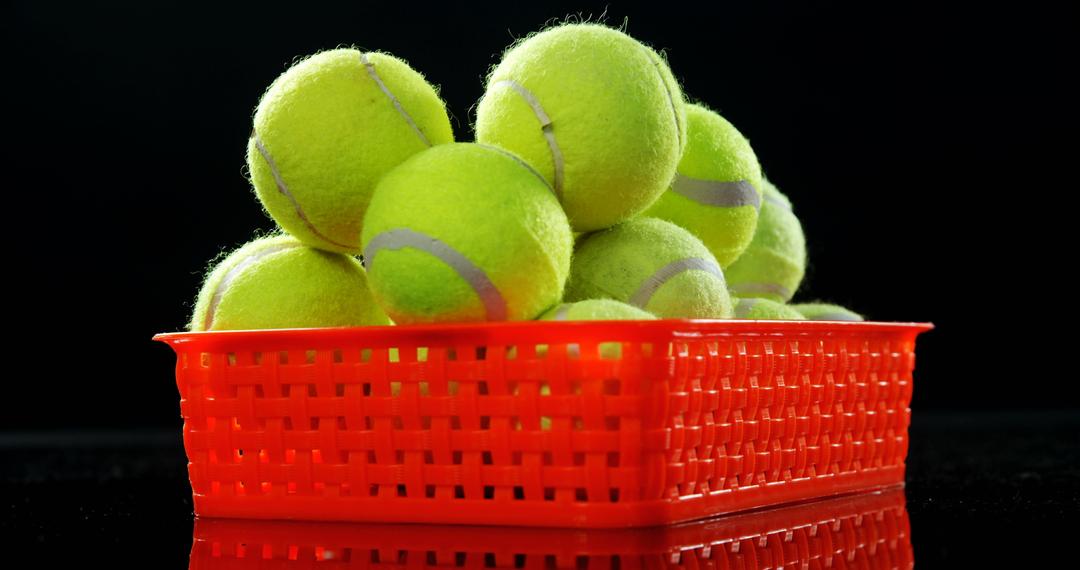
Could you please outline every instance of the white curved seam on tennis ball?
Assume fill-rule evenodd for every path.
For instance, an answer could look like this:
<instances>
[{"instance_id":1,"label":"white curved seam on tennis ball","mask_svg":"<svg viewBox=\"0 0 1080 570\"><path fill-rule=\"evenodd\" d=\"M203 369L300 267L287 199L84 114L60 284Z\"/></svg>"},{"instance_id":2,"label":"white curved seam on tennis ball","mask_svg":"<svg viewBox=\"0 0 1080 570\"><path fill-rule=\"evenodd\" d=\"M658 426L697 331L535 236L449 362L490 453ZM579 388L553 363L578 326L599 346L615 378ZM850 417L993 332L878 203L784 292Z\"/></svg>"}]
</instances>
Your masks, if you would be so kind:
<instances>
[{"instance_id":1,"label":"white curved seam on tennis ball","mask_svg":"<svg viewBox=\"0 0 1080 570\"><path fill-rule=\"evenodd\" d=\"M562 201L563 191L564 163L562 154L555 135L553 122L542 106L538 99L527 89L523 85L513 80L507 79L498 81L492 85L492 89L504 85L512 89L520 95L531 108L539 123L550 150L553 162L554 171L553 178L553 187L557 197Z\"/></svg>"},{"instance_id":2,"label":"white curved seam on tennis ball","mask_svg":"<svg viewBox=\"0 0 1080 570\"><path fill-rule=\"evenodd\" d=\"M774 206L788 212L792 212L791 206L780 198L772 194L766 193L763 199L770 204L768 205Z\"/></svg>"},{"instance_id":3,"label":"white curved seam on tennis ball","mask_svg":"<svg viewBox=\"0 0 1080 570\"><path fill-rule=\"evenodd\" d=\"M495 146L477 143L477 146L499 152L509 157L527 169L542 182L549 192L555 195L554 189L552 187L544 177L533 167L521 158L509 151Z\"/></svg>"},{"instance_id":4,"label":"white curved seam on tennis ball","mask_svg":"<svg viewBox=\"0 0 1080 570\"><path fill-rule=\"evenodd\" d=\"M360 57L362 65L366 68L368 75L375 81L379 88L390 100L394 107L425 145L429 147L432 146L429 140L401 104L394 94L390 91L376 71L374 63L369 61L366 54L361 52Z\"/></svg>"},{"instance_id":5,"label":"white curved seam on tennis ball","mask_svg":"<svg viewBox=\"0 0 1080 570\"><path fill-rule=\"evenodd\" d=\"M644 310L656 291L668 281L674 277L684 272L694 270L704 271L713 275L719 279L724 286L724 277L721 269L715 262L700 258L685 258L673 261L662 267L647 278L633 295L629 298L629 303Z\"/></svg>"},{"instance_id":6,"label":"white curved seam on tennis ball","mask_svg":"<svg viewBox=\"0 0 1080 570\"><path fill-rule=\"evenodd\" d=\"M259 250L244 258L230 268L217 284L204 320L204 330L211 330L215 314L220 303L232 282L247 268L273 254L300 247L300 243L287 243L268 246Z\"/></svg>"},{"instance_id":7,"label":"white curved seam on tennis ball","mask_svg":"<svg viewBox=\"0 0 1080 570\"><path fill-rule=\"evenodd\" d=\"M684 148L682 129L679 128L678 113L674 96L666 80L660 67L662 62L658 54L655 57L646 50L646 56L653 64L655 68L666 93L672 110L680 149ZM648 50L647 47L642 49Z\"/></svg>"},{"instance_id":8,"label":"white curved seam on tennis ball","mask_svg":"<svg viewBox=\"0 0 1080 570\"><path fill-rule=\"evenodd\" d=\"M757 301L756 299L750 298L744 299L740 298L735 308L735 317L741 319L747 319Z\"/></svg>"},{"instance_id":9,"label":"white curved seam on tennis ball","mask_svg":"<svg viewBox=\"0 0 1080 570\"><path fill-rule=\"evenodd\" d=\"M569 312L571 308L571 304L567 304L563 303L565 304L560 305L556 312L554 316L554 321L567 321L569 317Z\"/></svg>"},{"instance_id":10,"label":"white curved seam on tennis ball","mask_svg":"<svg viewBox=\"0 0 1080 570\"><path fill-rule=\"evenodd\" d=\"M370 271L373 267L377 254L384 249L393 251L405 248L411 248L423 251L437 258L455 271L477 294L485 308L485 313L487 321L505 321L508 314L507 304L501 293L484 271L465 256L444 242L428 235L406 228L398 228L377 234L368 244L363 253L364 262Z\"/></svg>"},{"instance_id":11,"label":"white curved seam on tennis ball","mask_svg":"<svg viewBox=\"0 0 1080 570\"><path fill-rule=\"evenodd\" d=\"M756 210L760 210L761 197L751 183L747 180L729 181L720 181L704 180L678 174L671 187L671 191L701 204L709 206L731 208L745 206L753 206Z\"/></svg>"},{"instance_id":12,"label":"white curved seam on tennis ball","mask_svg":"<svg viewBox=\"0 0 1080 570\"><path fill-rule=\"evenodd\" d=\"M776 283L754 282L739 283L729 287L730 292L738 296L747 296L759 294L774 294L786 300L791 298L792 292L782 285Z\"/></svg>"},{"instance_id":13,"label":"white curved seam on tennis ball","mask_svg":"<svg viewBox=\"0 0 1080 570\"><path fill-rule=\"evenodd\" d=\"M344 244L334 240L325 235L317 229L307 216L296 197L291 193L271 155L262 142L257 132L253 132L252 135L256 147L268 165L270 169L279 193L286 197L291 203L297 215L307 228L311 232L320 239L330 244L343 248L351 250L357 249L357 246L353 245Z\"/></svg>"}]
</instances>

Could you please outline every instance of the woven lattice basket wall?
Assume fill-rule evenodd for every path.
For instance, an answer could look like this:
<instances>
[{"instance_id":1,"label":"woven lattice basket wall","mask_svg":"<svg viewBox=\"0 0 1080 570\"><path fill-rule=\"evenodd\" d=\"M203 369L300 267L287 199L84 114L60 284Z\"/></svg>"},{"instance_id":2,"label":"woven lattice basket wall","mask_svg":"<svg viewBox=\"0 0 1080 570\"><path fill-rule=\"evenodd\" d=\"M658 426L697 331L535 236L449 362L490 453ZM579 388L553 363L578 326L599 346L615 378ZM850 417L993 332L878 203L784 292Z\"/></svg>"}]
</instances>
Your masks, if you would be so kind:
<instances>
[{"instance_id":1,"label":"woven lattice basket wall","mask_svg":"<svg viewBox=\"0 0 1080 570\"><path fill-rule=\"evenodd\" d=\"M196 512L204 516L288 519L611 527L653 525L890 485L903 482L916 336L930 326L886 323L825 323L652 321L611 323L529 323L169 334L158 336L178 352L176 372Z\"/></svg>"}]
</instances>

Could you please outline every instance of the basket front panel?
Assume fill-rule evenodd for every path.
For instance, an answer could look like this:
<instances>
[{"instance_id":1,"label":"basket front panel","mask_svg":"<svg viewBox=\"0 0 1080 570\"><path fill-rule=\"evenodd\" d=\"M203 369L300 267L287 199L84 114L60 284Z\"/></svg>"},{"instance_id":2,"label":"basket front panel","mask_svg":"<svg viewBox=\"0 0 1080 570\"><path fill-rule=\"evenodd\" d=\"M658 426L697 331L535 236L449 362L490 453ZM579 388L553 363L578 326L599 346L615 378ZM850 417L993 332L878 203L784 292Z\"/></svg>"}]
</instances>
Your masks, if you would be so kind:
<instances>
[{"instance_id":1,"label":"basket front panel","mask_svg":"<svg viewBox=\"0 0 1080 570\"><path fill-rule=\"evenodd\" d=\"M301 350L181 352L177 369L191 478L197 504L240 508L274 502L277 517L283 511L299 518L316 518L288 510L290 502L300 510L304 499L316 498L334 502L332 518L365 520L374 508L419 513L439 508L457 512L467 520L486 520L477 508L520 509L528 505L553 512L569 505L623 505L641 500L646 456L664 459L668 438L662 414L646 418L644 400L657 379L670 376L671 359L666 352L654 354L653 344L585 342L562 344L432 346L393 348L325 346ZM244 516L261 516L255 509ZM654 480L663 474L653 469Z\"/></svg>"}]
</instances>

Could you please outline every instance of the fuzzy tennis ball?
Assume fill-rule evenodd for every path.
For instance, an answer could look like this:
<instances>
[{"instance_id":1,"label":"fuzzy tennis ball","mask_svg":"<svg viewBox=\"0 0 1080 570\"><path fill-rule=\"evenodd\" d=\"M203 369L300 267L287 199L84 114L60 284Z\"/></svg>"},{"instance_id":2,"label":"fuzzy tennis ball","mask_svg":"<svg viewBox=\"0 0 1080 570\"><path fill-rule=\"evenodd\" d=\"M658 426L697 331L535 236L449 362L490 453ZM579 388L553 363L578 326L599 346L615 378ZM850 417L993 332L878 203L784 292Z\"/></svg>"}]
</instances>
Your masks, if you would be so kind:
<instances>
[{"instance_id":1,"label":"fuzzy tennis ball","mask_svg":"<svg viewBox=\"0 0 1080 570\"><path fill-rule=\"evenodd\" d=\"M336 252L360 253L361 221L375 185L384 174L417 152L431 146L453 141L447 112L435 89L403 61L383 53L366 53L353 49L339 49L318 53L294 65L274 81L260 101L254 117L254 127L247 149L247 161L254 189L269 215L283 228L309 246Z\"/></svg>"},{"instance_id":2,"label":"fuzzy tennis ball","mask_svg":"<svg viewBox=\"0 0 1080 570\"><path fill-rule=\"evenodd\" d=\"M657 53L620 31L596 24L566 24L535 34L511 47L489 76L486 91L477 108L476 141L510 150L531 164L547 179L559 198L575 231L586 232L605 228L640 214L664 192L674 175L685 144L684 96L668 67Z\"/></svg>"},{"instance_id":3,"label":"fuzzy tennis ball","mask_svg":"<svg viewBox=\"0 0 1080 570\"><path fill-rule=\"evenodd\" d=\"M740 257L724 271L732 294L741 298L764 298L785 303L792 298L803 278L806 265L806 244L801 224L792 211L790 200L763 178L764 198L753 240Z\"/></svg>"},{"instance_id":4,"label":"fuzzy tennis ball","mask_svg":"<svg viewBox=\"0 0 1080 570\"><path fill-rule=\"evenodd\" d=\"M807 320L802 314L790 306L764 298L736 298L735 303L735 318L755 320Z\"/></svg>"},{"instance_id":5,"label":"fuzzy tennis ball","mask_svg":"<svg viewBox=\"0 0 1080 570\"><path fill-rule=\"evenodd\" d=\"M581 239L576 250L565 297L567 301L608 298L624 302L663 318L731 318L733 309L723 273L715 259L701 241L685 230L669 222L651 218L637 218L604 231L593 233Z\"/></svg>"},{"instance_id":6,"label":"fuzzy tennis ball","mask_svg":"<svg viewBox=\"0 0 1080 570\"><path fill-rule=\"evenodd\" d=\"M514 155L499 149L471 143L457 143L439 146L420 152L389 173L378 185L366 214L362 236L365 263L376 300L397 324L441 322L531 320L559 301L569 270L573 239L567 218L543 177Z\"/></svg>"},{"instance_id":7,"label":"fuzzy tennis ball","mask_svg":"<svg viewBox=\"0 0 1080 570\"><path fill-rule=\"evenodd\" d=\"M200 292L189 327L191 331L379 325L389 324L385 315L372 298L363 268L354 257L309 248L291 236L281 235L252 241L227 256L208 275Z\"/></svg>"},{"instance_id":8,"label":"fuzzy tennis ball","mask_svg":"<svg viewBox=\"0 0 1080 570\"><path fill-rule=\"evenodd\" d=\"M730 266L750 243L753 237L762 197L761 170L757 159L747 139L729 122L718 114L700 105L686 105L688 143L675 178L670 187L644 215L670 221L690 231L708 247L722 267Z\"/></svg>"},{"instance_id":9,"label":"fuzzy tennis ball","mask_svg":"<svg viewBox=\"0 0 1080 570\"><path fill-rule=\"evenodd\" d=\"M794 304L790 306L800 312L807 320L822 321L863 321L864 317L850 310L838 305L823 303L803 303L801 304Z\"/></svg>"},{"instance_id":10,"label":"fuzzy tennis ball","mask_svg":"<svg viewBox=\"0 0 1080 570\"><path fill-rule=\"evenodd\" d=\"M570 303L563 303L553 308L541 316L539 320L564 321L595 320L652 320L657 319L654 315L631 305L610 299L593 299Z\"/></svg>"}]
</instances>

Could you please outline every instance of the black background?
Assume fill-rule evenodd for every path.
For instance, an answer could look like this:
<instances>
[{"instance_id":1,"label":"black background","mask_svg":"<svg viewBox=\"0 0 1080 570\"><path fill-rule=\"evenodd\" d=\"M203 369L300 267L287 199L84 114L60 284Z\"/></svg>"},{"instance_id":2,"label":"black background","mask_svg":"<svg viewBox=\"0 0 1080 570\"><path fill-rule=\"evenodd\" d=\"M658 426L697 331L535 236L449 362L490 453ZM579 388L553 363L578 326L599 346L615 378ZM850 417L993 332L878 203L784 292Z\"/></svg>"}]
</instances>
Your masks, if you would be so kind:
<instances>
[{"instance_id":1,"label":"black background","mask_svg":"<svg viewBox=\"0 0 1080 570\"><path fill-rule=\"evenodd\" d=\"M0 401L0 429L171 426L180 424L171 350L149 338L184 326L208 260L271 227L242 173L251 114L264 88L296 57L345 44L389 52L408 61L442 89L458 140L471 140L472 106L481 94L485 73L512 40L574 14L622 25L635 37L665 51L688 96L715 107L750 138L769 178L792 198L808 236L811 265L799 298L836 300L878 320L933 321L938 328L919 340L914 410L1042 409L1075 407L1069 376L1057 370L1070 360L1070 335L1049 328L1049 321L1066 322L1072 311L1070 212L1075 180L1075 24L1070 13L1026 3L1001 9L875 2L791 7L745 3L678 5L503 3L491 6L355 3L333 8L307 3L237 7L157 4L121 7L19 3L5 9L4 153L9 260L5 385Z\"/></svg>"}]
</instances>

